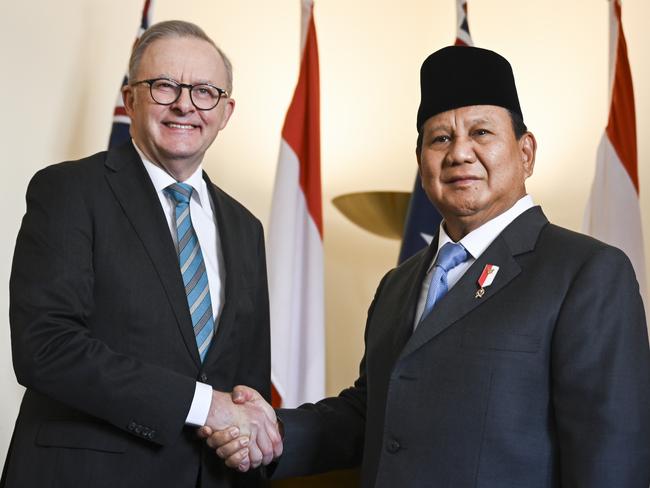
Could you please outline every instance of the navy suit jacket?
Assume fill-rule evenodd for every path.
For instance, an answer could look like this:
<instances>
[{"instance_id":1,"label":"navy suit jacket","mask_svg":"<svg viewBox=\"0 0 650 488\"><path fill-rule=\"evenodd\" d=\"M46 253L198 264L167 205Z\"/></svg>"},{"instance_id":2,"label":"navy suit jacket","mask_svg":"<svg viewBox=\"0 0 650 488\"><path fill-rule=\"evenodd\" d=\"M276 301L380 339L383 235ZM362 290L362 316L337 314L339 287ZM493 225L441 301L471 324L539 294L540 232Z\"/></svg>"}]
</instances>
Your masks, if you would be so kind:
<instances>
[{"instance_id":1,"label":"navy suit jacket","mask_svg":"<svg viewBox=\"0 0 650 488\"><path fill-rule=\"evenodd\" d=\"M79 161L51 166L34 175L27 192L27 210L17 239L10 284L10 316L14 367L19 382L26 387L0 486L13 487L225 487L255 484L256 475L242 476L226 468L184 422L192 400L197 379L225 392L240 384L250 384L270 398L269 314L263 234L259 221L204 176L212 197L225 265L225 301L215 337L203 365L199 358L176 251L158 197L135 149L130 143Z\"/></svg>"},{"instance_id":2,"label":"navy suit jacket","mask_svg":"<svg viewBox=\"0 0 650 488\"><path fill-rule=\"evenodd\" d=\"M631 263L621 251L586 236L549 224L538 206L521 215L501 233L413 333L413 321L421 283L437 247L436 242L384 276L369 311L365 334L365 352L356 383L337 397L279 413L285 425L285 450L273 473L275 477L301 475L361 464L362 487L494 488L648 488L650 481L650 356L644 311ZM478 279L487 263L501 267L482 298L476 297Z\"/></svg>"}]
</instances>

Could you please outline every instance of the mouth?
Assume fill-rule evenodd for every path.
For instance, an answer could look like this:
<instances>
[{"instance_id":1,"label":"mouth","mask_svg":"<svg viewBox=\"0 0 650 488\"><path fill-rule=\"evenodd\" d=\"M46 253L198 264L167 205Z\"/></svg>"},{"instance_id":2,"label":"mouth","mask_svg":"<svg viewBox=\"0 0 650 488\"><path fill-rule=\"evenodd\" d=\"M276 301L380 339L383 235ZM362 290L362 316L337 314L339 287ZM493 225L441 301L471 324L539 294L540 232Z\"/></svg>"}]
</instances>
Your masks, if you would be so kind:
<instances>
[{"instance_id":1,"label":"mouth","mask_svg":"<svg viewBox=\"0 0 650 488\"><path fill-rule=\"evenodd\" d=\"M178 130L190 130L199 129L199 126L191 124L185 124L170 122L162 122L164 123L162 124L171 129Z\"/></svg>"},{"instance_id":2,"label":"mouth","mask_svg":"<svg viewBox=\"0 0 650 488\"><path fill-rule=\"evenodd\" d=\"M472 175L458 175L446 179L443 181L447 184L456 185L470 184L481 179L477 177Z\"/></svg>"}]
</instances>

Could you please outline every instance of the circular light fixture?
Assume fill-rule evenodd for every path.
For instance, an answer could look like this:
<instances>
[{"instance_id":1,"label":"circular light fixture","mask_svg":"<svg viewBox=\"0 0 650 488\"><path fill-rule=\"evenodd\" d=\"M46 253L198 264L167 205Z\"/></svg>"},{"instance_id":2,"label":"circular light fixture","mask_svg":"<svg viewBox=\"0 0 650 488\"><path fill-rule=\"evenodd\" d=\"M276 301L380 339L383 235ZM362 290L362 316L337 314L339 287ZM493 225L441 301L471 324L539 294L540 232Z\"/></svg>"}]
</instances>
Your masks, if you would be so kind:
<instances>
[{"instance_id":1,"label":"circular light fixture","mask_svg":"<svg viewBox=\"0 0 650 488\"><path fill-rule=\"evenodd\" d=\"M405 220L411 195L411 192L371 191L369 192L359 192L346 194L335 197L332 202L337 209L352 222L375 235L395 239L402 239Z\"/></svg>"}]
</instances>

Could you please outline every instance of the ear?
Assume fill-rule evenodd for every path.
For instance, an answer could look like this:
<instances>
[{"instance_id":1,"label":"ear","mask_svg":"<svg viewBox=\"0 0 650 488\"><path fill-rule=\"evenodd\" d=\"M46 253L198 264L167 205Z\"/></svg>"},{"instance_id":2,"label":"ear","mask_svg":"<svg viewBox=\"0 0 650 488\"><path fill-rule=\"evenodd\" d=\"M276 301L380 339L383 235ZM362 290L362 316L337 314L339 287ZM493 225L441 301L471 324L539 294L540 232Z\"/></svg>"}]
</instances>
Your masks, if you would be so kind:
<instances>
[{"instance_id":1,"label":"ear","mask_svg":"<svg viewBox=\"0 0 650 488\"><path fill-rule=\"evenodd\" d=\"M534 167L537 144L535 137L531 132L526 132L519 141L520 152L522 158L522 162L526 178L530 177L533 173Z\"/></svg>"},{"instance_id":2,"label":"ear","mask_svg":"<svg viewBox=\"0 0 650 488\"><path fill-rule=\"evenodd\" d=\"M232 98L227 98L224 105L222 109L223 111L223 116L219 127L219 131L225 128L233 112L235 107L235 100Z\"/></svg>"},{"instance_id":3,"label":"ear","mask_svg":"<svg viewBox=\"0 0 650 488\"><path fill-rule=\"evenodd\" d=\"M132 118L133 107L134 103L134 94L133 87L128 84L122 87L122 96L125 109L128 115Z\"/></svg>"}]
</instances>

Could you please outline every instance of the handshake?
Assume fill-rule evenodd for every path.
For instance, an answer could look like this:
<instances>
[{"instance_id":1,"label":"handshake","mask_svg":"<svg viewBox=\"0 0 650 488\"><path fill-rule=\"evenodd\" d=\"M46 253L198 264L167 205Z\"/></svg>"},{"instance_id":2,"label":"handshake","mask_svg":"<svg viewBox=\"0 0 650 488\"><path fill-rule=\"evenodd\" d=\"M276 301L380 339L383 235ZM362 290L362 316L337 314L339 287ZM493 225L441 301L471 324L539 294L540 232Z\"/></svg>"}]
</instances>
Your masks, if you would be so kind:
<instances>
[{"instance_id":1,"label":"handshake","mask_svg":"<svg viewBox=\"0 0 650 488\"><path fill-rule=\"evenodd\" d=\"M244 472L262 465L267 465L282 454L283 445L279 425L274 410L256 390L245 386L237 386L231 394L213 391L211 404L205 426L198 428L197 433L218 456L223 459L228 467Z\"/></svg>"}]
</instances>

